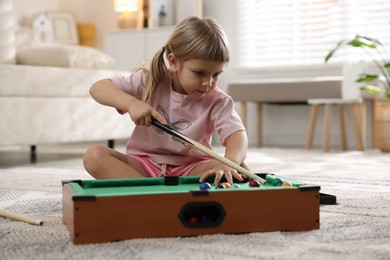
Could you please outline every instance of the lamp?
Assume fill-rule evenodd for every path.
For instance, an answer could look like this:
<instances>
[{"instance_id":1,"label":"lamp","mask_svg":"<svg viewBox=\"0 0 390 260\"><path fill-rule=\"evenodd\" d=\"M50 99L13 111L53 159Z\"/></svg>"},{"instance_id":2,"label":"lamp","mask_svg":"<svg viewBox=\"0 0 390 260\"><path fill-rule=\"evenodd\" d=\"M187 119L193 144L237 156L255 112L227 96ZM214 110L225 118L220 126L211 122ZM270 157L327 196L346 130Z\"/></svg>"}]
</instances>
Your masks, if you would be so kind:
<instances>
[{"instance_id":1,"label":"lamp","mask_svg":"<svg viewBox=\"0 0 390 260\"><path fill-rule=\"evenodd\" d=\"M114 10L117 12L121 13L121 14L118 21L118 27L121 29L127 29L136 28L137 26L137 20L135 14L139 10L138 5L138 0L114 0L113 4L114 6Z\"/></svg>"}]
</instances>

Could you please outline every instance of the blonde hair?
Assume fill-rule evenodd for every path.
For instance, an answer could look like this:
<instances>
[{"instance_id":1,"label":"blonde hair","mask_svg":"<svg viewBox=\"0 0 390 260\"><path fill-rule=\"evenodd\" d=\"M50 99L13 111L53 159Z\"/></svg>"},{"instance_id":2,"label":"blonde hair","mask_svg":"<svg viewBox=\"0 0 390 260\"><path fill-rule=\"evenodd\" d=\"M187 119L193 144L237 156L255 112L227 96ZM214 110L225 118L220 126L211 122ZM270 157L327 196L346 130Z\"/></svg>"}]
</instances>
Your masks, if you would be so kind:
<instances>
[{"instance_id":1,"label":"blonde hair","mask_svg":"<svg viewBox=\"0 0 390 260\"><path fill-rule=\"evenodd\" d=\"M198 59L219 62L229 62L230 57L228 40L223 29L215 19L211 18L188 17L176 26L166 45L156 52L151 62L150 68L148 69L144 67L136 69L143 71L146 77L146 81L145 90L143 98L144 103L148 101L150 97L154 87L162 81L168 69L164 60L164 55L174 54L177 60L181 62L184 62L190 59Z\"/></svg>"}]
</instances>

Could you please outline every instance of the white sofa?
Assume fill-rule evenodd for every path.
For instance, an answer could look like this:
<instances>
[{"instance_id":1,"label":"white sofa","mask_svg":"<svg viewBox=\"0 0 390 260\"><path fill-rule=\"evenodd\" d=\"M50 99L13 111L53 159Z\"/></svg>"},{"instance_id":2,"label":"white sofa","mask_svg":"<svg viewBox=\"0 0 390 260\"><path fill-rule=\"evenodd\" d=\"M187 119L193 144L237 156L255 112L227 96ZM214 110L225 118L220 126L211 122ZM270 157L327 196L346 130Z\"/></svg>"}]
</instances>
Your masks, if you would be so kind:
<instances>
[{"instance_id":1,"label":"white sofa","mask_svg":"<svg viewBox=\"0 0 390 260\"><path fill-rule=\"evenodd\" d=\"M112 62L112 58L98 50L74 45L45 45L38 48L27 43L33 40L31 28L29 37L25 30L17 30L14 21L12 0L1 0L0 7L0 124L0 146L10 146L50 144L60 143L126 139L130 136L134 126L129 117L118 114L115 109L98 104L89 96L89 88L97 80L130 73L107 69Z\"/></svg>"},{"instance_id":2,"label":"white sofa","mask_svg":"<svg viewBox=\"0 0 390 260\"><path fill-rule=\"evenodd\" d=\"M99 79L120 75L121 71L51 67L0 64L0 145L37 145L41 144L92 141L128 138L134 126L129 117L120 115L112 108L103 106L95 102L89 95L89 88L93 82Z\"/></svg>"}]
</instances>

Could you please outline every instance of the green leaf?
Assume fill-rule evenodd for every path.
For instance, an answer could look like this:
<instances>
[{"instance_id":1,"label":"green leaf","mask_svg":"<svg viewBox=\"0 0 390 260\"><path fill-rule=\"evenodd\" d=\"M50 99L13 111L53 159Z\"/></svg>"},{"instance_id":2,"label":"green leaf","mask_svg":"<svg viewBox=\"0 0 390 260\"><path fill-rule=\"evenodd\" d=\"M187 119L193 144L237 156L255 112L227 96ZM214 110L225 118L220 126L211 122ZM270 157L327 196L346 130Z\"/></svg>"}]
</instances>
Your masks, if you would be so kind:
<instances>
[{"instance_id":1,"label":"green leaf","mask_svg":"<svg viewBox=\"0 0 390 260\"><path fill-rule=\"evenodd\" d=\"M333 56L336 51L345 45L349 45L353 47L364 47L372 49L376 48L376 44L381 44L378 40L371 38L363 36L356 35L353 39L350 40L346 39L341 41L337 43L336 47L329 52L325 57L324 59L325 63L329 61Z\"/></svg>"},{"instance_id":2,"label":"green leaf","mask_svg":"<svg viewBox=\"0 0 390 260\"><path fill-rule=\"evenodd\" d=\"M360 83L363 82L368 82L378 79L379 75L373 74L360 74L359 78L355 81Z\"/></svg>"},{"instance_id":3,"label":"green leaf","mask_svg":"<svg viewBox=\"0 0 390 260\"><path fill-rule=\"evenodd\" d=\"M383 91L383 89L379 87L372 85L366 85L362 87L361 86L360 90L371 93L376 94L381 94Z\"/></svg>"},{"instance_id":4,"label":"green leaf","mask_svg":"<svg viewBox=\"0 0 390 260\"><path fill-rule=\"evenodd\" d=\"M328 61L333 55L338 48L336 48L332 50L326 55L324 62L325 60L325 63L328 62Z\"/></svg>"},{"instance_id":5,"label":"green leaf","mask_svg":"<svg viewBox=\"0 0 390 260\"><path fill-rule=\"evenodd\" d=\"M378 40L377 39L365 36L358 35L355 37L358 37L365 40L365 41L369 42L373 45L379 46L383 46L383 44Z\"/></svg>"},{"instance_id":6,"label":"green leaf","mask_svg":"<svg viewBox=\"0 0 390 260\"><path fill-rule=\"evenodd\" d=\"M385 63L384 66L386 68L390 68L390 63Z\"/></svg>"},{"instance_id":7,"label":"green leaf","mask_svg":"<svg viewBox=\"0 0 390 260\"><path fill-rule=\"evenodd\" d=\"M373 49L376 48L376 45L370 41L369 41L364 38L356 36L356 37L347 43L347 44L352 46L355 47L365 47Z\"/></svg>"},{"instance_id":8,"label":"green leaf","mask_svg":"<svg viewBox=\"0 0 390 260\"><path fill-rule=\"evenodd\" d=\"M384 97L386 100L390 100L390 90L386 91L385 90Z\"/></svg>"},{"instance_id":9,"label":"green leaf","mask_svg":"<svg viewBox=\"0 0 390 260\"><path fill-rule=\"evenodd\" d=\"M334 53L344 45L347 44L347 40L343 40L339 42L338 42L335 48L330 51L326 56L324 60L325 60L325 63L329 61L328 60L334 55Z\"/></svg>"}]
</instances>

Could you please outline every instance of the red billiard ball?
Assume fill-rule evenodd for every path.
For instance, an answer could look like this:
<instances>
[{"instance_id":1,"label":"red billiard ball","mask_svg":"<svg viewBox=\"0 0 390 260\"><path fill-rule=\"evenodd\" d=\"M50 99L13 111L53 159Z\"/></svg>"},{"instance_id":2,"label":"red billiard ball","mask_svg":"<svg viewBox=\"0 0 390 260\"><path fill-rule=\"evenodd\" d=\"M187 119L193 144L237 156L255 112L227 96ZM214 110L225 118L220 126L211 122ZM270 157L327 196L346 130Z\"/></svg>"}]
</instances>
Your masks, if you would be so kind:
<instances>
[{"instance_id":1,"label":"red billiard ball","mask_svg":"<svg viewBox=\"0 0 390 260\"><path fill-rule=\"evenodd\" d=\"M252 187L260 187L260 182L256 180L252 180L249 182L249 186Z\"/></svg>"},{"instance_id":2,"label":"red billiard ball","mask_svg":"<svg viewBox=\"0 0 390 260\"><path fill-rule=\"evenodd\" d=\"M193 216L194 217L189 217L187 220L187 222L191 224L195 224L199 223L199 219L198 218Z\"/></svg>"},{"instance_id":3,"label":"red billiard ball","mask_svg":"<svg viewBox=\"0 0 390 260\"><path fill-rule=\"evenodd\" d=\"M240 182L245 183L249 181L249 177L248 177L244 175L242 177L243 180Z\"/></svg>"}]
</instances>

